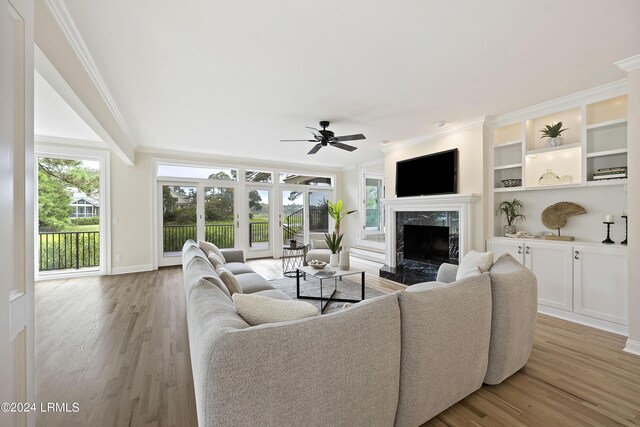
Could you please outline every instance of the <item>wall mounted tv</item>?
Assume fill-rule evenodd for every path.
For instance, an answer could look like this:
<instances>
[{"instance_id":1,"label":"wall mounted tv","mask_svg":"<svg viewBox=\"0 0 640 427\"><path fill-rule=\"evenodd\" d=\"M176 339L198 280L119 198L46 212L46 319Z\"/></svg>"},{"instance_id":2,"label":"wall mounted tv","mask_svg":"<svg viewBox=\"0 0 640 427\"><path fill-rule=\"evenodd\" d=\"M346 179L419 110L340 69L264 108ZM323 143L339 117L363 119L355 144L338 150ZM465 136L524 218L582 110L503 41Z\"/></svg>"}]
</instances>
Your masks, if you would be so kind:
<instances>
[{"instance_id":1,"label":"wall mounted tv","mask_svg":"<svg viewBox=\"0 0 640 427\"><path fill-rule=\"evenodd\" d=\"M396 197L402 197L447 194L457 193L458 149L441 152L396 162Z\"/></svg>"}]
</instances>

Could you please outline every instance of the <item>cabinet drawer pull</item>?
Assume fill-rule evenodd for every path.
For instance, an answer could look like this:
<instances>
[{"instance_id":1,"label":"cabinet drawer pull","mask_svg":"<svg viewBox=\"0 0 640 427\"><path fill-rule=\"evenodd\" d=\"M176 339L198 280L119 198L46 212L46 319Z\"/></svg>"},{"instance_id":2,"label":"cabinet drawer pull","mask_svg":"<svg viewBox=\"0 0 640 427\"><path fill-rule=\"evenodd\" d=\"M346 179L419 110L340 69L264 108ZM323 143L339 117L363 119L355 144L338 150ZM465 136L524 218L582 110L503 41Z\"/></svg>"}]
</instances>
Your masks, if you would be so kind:
<instances>
[{"instance_id":1,"label":"cabinet drawer pull","mask_svg":"<svg viewBox=\"0 0 640 427\"><path fill-rule=\"evenodd\" d=\"M579 251L575 251L574 259L578 260Z\"/></svg>"},{"instance_id":2,"label":"cabinet drawer pull","mask_svg":"<svg viewBox=\"0 0 640 427\"><path fill-rule=\"evenodd\" d=\"M518 254L522 254L522 246L518 246Z\"/></svg>"},{"instance_id":3,"label":"cabinet drawer pull","mask_svg":"<svg viewBox=\"0 0 640 427\"><path fill-rule=\"evenodd\" d=\"M530 247L528 246L526 246L526 252L524 253L529 254L530 254Z\"/></svg>"}]
</instances>

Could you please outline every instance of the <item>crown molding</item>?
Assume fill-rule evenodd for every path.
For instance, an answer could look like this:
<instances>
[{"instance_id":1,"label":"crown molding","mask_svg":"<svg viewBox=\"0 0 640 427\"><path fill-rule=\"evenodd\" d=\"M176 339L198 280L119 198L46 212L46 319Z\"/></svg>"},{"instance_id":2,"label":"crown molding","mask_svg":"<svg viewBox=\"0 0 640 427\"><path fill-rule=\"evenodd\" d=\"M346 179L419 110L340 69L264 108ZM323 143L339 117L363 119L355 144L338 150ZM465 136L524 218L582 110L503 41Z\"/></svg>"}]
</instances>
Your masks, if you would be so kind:
<instances>
[{"instance_id":1,"label":"crown molding","mask_svg":"<svg viewBox=\"0 0 640 427\"><path fill-rule=\"evenodd\" d=\"M616 65L622 70L627 73L634 69L640 68L640 54L634 56L615 62L615 66Z\"/></svg>"},{"instance_id":2,"label":"crown molding","mask_svg":"<svg viewBox=\"0 0 640 427\"><path fill-rule=\"evenodd\" d=\"M127 125L107 87L90 52L83 39L70 13L63 0L44 0L53 17L69 42L73 50L96 87L113 116L131 145L136 148Z\"/></svg>"},{"instance_id":3,"label":"crown molding","mask_svg":"<svg viewBox=\"0 0 640 427\"><path fill-rule=\"evenodd\" d=\"M447 126L425 135L414 138L381 144L381 150L386 153L410 146L434 140L449 135L484 126L487 122L488 118L483 116L475 119L460 123Z\"/></svg>"},{"instance_id":4,"label":"crown molding","mask_svg":"<svg viewBox=\"0 0 640 427\"><path fill-rule=\"evenodd\" d=\"M568 95L538 104L493 117L490 122L492 126L503 126L534 117L541 116L568 109L575 108L585 103L591 103L626 94L628 90L628 84L627 79L623 79L586 90Z\"/></svg>"}]
</instances>

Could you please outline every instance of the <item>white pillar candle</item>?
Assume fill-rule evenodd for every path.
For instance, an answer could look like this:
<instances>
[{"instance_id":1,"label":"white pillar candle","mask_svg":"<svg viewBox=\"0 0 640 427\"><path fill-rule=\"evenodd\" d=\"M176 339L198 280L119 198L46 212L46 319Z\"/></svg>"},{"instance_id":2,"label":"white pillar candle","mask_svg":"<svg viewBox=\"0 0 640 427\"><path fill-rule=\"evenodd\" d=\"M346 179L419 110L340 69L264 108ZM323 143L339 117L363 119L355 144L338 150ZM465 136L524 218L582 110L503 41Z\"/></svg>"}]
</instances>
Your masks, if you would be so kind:
<instances>
[{"instance_id":1,"label":"white pillar candle","mask_svg":"<svg viewBox=\"0 0 640 427\"><path fill-rule=\"evenodd\" d=\"M604 222L614 222L613 219L613 215L611 214L606 214L604 220Z\"/></svg>"},{"instance_id":2,"label":"white pillar candle","mask_svg":"<svg viewBox=\"0 0 640 427\"><path fill-rule=\"evenodd\" d=\"M627 208L625 208L627 207L623 208L623 212L622 214L623 216L627 216Z\"/></svg>"}]
</instances>

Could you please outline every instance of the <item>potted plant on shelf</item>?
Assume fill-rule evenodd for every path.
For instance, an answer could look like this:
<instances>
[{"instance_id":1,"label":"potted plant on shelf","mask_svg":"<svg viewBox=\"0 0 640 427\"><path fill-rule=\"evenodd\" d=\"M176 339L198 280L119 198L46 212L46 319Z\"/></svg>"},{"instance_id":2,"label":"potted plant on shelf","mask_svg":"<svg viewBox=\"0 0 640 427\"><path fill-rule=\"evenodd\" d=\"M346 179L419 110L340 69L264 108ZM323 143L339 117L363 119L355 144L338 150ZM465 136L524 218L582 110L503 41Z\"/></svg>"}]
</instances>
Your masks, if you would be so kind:
<instances>
[{"instance_id":1,"label":"potted plant on shelf","mask_svg":"<svg viewBox=\"0 0 640 427\"><path fill-rule=\"evenodd\" d=\"M355 212L354 210L343 212L343 203L342 199L338 199L335 204L327 200L327 205L328 213L335 221L334 231L331 234L325 233L325 239L332 253L330 257L330 265L334 267L339 265L345 269L349 269L349 254L347 249L342 250L341 243L344 235L340 233L340 228L341 222L346 216Z\"/></svg>"},{"instance_id":2,"label":"potted plant on shelf","mask_svg":"<svg viewBox=\"0 0 640 427\"><path fill-rule=\"evenodd\" d=\"M513 201L503 201L499 206L496 213L501 216L505 216L508 225L504 225L504 234L516 234L516 226L513 224L524 221L526 218L521 212L525 211L522 202L516 199L511 200Z\"/></svg>"},{"instance_id":3,"label":"potted plant on shelf","mask_svg":"<svg viewBox=\"0 0 640 427\"><path fill-rule=\"evenodd\" d=\"M546 147L552 147L561 146L563 143L563 138L561 135L563 131L569 130L566 128L562 128L563 123L561 122L556 123L558 124L546 125L545 128L540 130L542 134L541 138L547 138Z\"/></svg>"}]
</instances>

